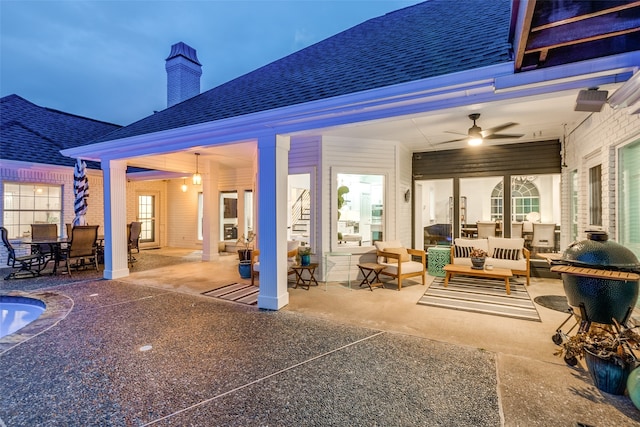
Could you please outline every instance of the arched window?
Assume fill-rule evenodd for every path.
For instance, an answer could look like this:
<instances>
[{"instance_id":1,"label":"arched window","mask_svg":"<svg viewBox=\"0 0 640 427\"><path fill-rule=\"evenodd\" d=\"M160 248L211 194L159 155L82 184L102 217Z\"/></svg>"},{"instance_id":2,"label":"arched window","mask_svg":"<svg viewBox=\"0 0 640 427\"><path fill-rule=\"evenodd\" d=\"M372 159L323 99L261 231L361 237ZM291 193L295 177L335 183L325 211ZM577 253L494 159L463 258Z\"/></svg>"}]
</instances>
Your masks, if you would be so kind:
<instances>
[{"instance_id":1,"label":"arched window","mask_svg":"<svg viewBox=\"0 0 640 427\"><path fill-rule=\"evenodd\" d=\"M512 200L512 221L525 221L528 213L533 212L540 212L540 201L539 192L534 183L529 180L514 179L512 182L512 188L511 192ZM501 180L494 188L491 195L491 220L503 220L503 184Z\"/></svg>"}]
</instances>

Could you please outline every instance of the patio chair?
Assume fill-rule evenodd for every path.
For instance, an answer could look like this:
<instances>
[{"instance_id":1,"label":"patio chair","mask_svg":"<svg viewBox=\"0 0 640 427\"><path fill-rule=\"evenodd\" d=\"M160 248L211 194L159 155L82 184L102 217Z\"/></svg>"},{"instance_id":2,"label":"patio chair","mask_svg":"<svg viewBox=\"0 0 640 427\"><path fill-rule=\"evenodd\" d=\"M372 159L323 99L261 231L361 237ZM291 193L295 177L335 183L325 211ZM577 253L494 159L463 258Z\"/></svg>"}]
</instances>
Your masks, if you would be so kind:
<instances>
[{"instance_id":1,"label":"patio chair","mask_svg":"<svg viewBox=\"0 0 640 427\"><path fill-rule=\"evenodd\" d=\"M514 238L519 238L523 237L523 223L521 222L513 222L511 228L511 237Z\"/></svg>"},{"instance_id":2,"label":"patio chair","mask_svg":"<svg viewBox=\"0 0 640 427\"><path fill-rule=\"evenodd\" d=\"M288 268L287 275L295 274L293 270L291 270L291 266L295 265L298 252L298 248L300 243L299 241L287 241L287 262ZM260 253L259 249L254 249L251 254L251 285L255 287L255 278L258 277L260 269L259 255Z\"/></svg>"},{"instance_id":3,"label":"patio chair","mask_svg":"<svg viewBox=\"0 0 640 427\"><path fill-rule=\"evenodd\" d=\"M44 224L31 224L31 236L33 240L54 240L58 238L58 233L57 224L50 224L46 223ZM45 244L31 244L31 252L34 253L38 252L46 257L52 257L54 256L51 245Z\"/></svg>"},{"instance_id":4,"label":"patio chair","mask_svg":"<svg viewBox=\"0 0 640 427\"><path fill-rule=\"evenodd\" d=\"M141 222L131 222L128 226L128 261L131 266L137 259L132 255L134 248L136 251L136 253L139 253L139 241L141 233Z\"/></svg>"},{"instance_id":5,"label":"patio chair","mask_svg":"<svg viewBox=\"0 0 640 427\"><path fill-rule=\"evenodd\" d=\"M38 276L46 264L44 256L38 252L22 256L17 256L14 248L8 238L8 230L4 227L0 227L0 232L2 241L8 253L7 266L20 270L15 271L15 270L5 277L5 280L14 279L14 278L33 277Z\"/></svg>"},{"instance_id":6,"label":"patio chair","mask_svg":"<svg viewBox=\"0 0 640 427\"><path fill-rule=\"evenodd\" d=\"M496 237L497 226L497 222L487 221L479 221L475 224L477 224L477 238L482 239L480 238Z\"/></svg>"},{"instance_id":7,"label":"patio chair","mask_svg":"<svg viewBox=\"0 0 640 427\"><path fill-rule=\"evenodd\" d=\"M78 268L86 266L90 263L94 265L96 271L99 271L98 262L97 245L98 225L90 226L76 226L72 228L71 237L66 248L61 250L60 260L64 260L66 265L67 273L71 276L71 264L74 260L74 267Z\"/></svg>"},{"instance_id":8,"label":"patio chair","mask_svg":"<svg viewBox=\"0 0 640 427\"><path fill-rule=\"evenodd\" d=\"M556 224L552 223L533 223L533 234L531 242L532 249L535 253L542 252L553 252L555 249L555 232Z\"/></svg>"},{"instance_id":9,"label":"patio chair","mask_svg":"<svg viewBox=\"0 0 640 427\"><path fill-rule=\"evenodd\" d=\"M397 279L398 283L398 290L401 290L403 279L411 277L421 276L422 280L422 285L426 285L426 251L408 248L404 248L399 241L376 241L375 244L377 251L377 263L385 267L379 274L393 277ZM411 260L412 256L421 257L421 262Z\"/></svg>"}]
</instances>

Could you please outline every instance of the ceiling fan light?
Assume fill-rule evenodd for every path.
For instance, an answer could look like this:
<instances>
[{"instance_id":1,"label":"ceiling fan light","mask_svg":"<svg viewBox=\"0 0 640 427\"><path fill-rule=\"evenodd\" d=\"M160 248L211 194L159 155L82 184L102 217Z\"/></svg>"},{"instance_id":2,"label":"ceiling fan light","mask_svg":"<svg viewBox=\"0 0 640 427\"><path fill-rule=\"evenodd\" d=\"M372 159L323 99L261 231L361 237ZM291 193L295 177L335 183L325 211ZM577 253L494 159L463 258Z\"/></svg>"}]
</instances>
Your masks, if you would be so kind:
<instances>
[{"instance_id":1,"label":"ceiling fan light","mask_svg":"<svg viewBox=\"0 0 640 427\"><path fill-rule=\"evenodd\" d=\"M468 144L471 146L477 146L482 144L483 143L483 139L480 137L472 137L468 140Z\"/></svg>"}]
</instances>

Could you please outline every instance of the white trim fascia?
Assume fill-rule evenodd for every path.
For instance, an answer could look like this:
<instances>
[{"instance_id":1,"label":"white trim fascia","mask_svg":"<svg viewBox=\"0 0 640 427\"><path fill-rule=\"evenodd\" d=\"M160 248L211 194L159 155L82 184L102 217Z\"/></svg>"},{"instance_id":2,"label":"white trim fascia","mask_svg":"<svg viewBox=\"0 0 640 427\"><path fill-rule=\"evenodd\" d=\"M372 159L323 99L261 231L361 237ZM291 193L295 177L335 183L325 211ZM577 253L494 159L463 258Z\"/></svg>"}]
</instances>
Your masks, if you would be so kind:
<instances>
[{"instance_id":1,"label":"white trim fascia","mask_svg":"<svg viewBox=\"0 0 640 427\"><path fill-rule=\"evenodd\" d=\"M191 175L185 175L185 173L171 172L167 171L155 170L150 171L132 172L126 174L127 180L134 181L145 181L162 180L183 179L187 179L191 180Z\"/></svg>"},{"instance_id":2,"label":"white trim fascia","mask_svg":"<svg viewBox=\"0 0 640 427\"><path fill-rule=\"evenodd\" d=\"M588 87L590 80L608 76L617 79L613 82L622 82L628 80L640 64L640 50L616 55L557 66L496 77L495 82L496 92L503 92L522 89L526 87L542 87L554 84L581 81L584 87Z\"/></svg>"},{"instance_id":3,"label":"white trim fascia","mask_svg":"<svg viewBox=\"0 0 640 427\"><path fill-rule=\"evenodd\" d=\"M48 172L59 172L68 173L70 170L72 174L73 172L74 166L67 166L48 164L20 161L8 160L2 159L4 160L0 160L0 169L23 170L34 170ZM87 173L95 170L87 168Z\"/></svg>"}]
</instances>

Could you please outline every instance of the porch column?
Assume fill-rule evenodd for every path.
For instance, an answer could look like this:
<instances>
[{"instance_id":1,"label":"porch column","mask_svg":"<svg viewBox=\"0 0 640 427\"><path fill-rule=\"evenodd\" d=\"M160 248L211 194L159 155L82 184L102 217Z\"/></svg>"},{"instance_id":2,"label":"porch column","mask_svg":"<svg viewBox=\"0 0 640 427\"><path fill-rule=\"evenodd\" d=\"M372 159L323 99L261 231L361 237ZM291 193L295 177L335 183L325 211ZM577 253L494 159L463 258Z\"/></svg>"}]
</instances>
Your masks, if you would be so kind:
<instances>
[{"instance_id":1,"label":"porch column","mask_svg":"<svg viewBox=\"0 0 640 427\"><path fill-rule=\"evenodd\" d=\"M100 164L103 171L104 207L104 256L105 266L103 277L107 279L115 279L129 275L127 256L128 251L126 219L127 208L126 203L127 184L126 173L127 165L125 161L117 160L108 161L104 160Z\"/></svg>"},{"instance_id":2,"label":"porch column","mask_svg":"<svg viewBox=\"0 0 640 427\"><path fill-rule=\"evenodd\" d=\"M219 259L218 244L220 240L219 199L218 194L219 172L219 166L218 162L210 161L205 163L205 172L203 175L203 184L202 188L203 194L203 221L202 228L203 232L202 261L214 261Z\"/></svg>"},{"instance_id":3,"label":"porch column","mask_svg":"<svg viewBox=\"0 0 640 427\"><path fill-rule=\"evenodd\" d=\"M260 287L258 299L258 307L264 309L277 310L288 304L287 277L287 204L288 153L290 146L290 138L273 134L258 137L258 171L257 194L258 212L257 225L260 254Z\"/></svg>"}]
</instances>

